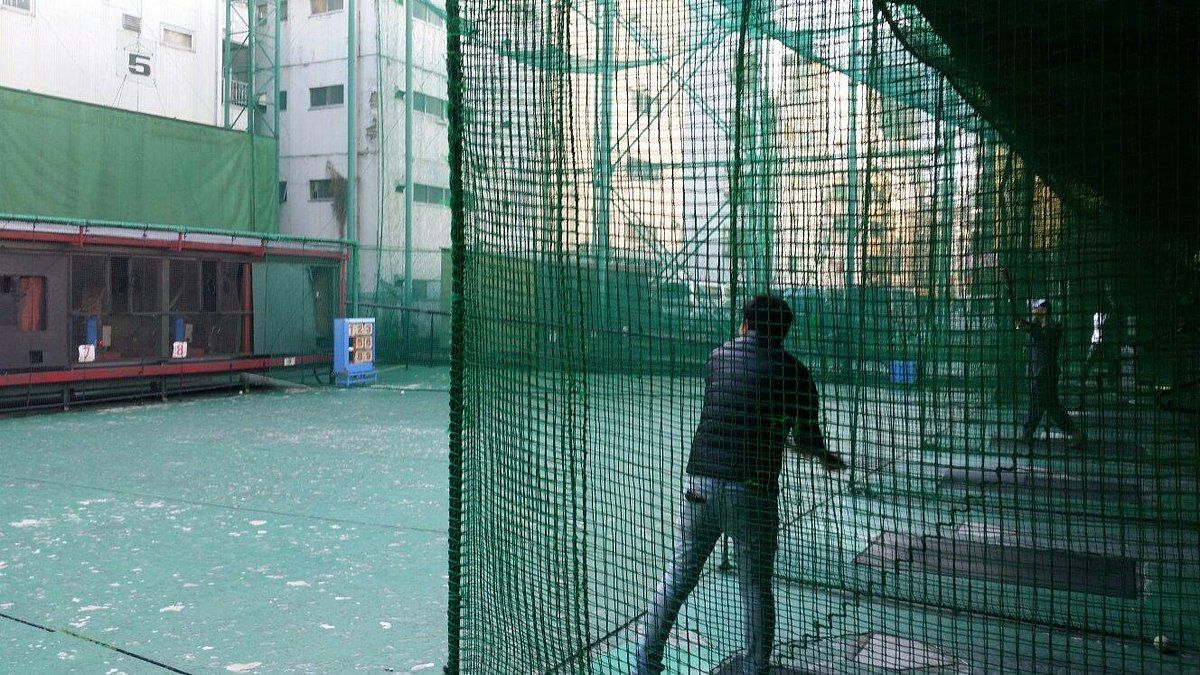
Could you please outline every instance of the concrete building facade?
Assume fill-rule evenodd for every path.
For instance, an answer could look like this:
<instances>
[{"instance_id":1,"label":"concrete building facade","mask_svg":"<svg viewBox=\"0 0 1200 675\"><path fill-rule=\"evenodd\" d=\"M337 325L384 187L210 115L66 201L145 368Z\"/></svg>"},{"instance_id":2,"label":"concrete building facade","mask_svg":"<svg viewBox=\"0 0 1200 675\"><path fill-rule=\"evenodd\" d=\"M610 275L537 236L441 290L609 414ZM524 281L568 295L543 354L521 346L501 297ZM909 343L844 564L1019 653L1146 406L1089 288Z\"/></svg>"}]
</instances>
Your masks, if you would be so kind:
<instances>
[{"instance_id":1,"label":"concrete building facade","mask_svg":"<svg viewBox=\"0 0 1200 675\"><path fill-rule=\"evenodd\" d=\"M1 0L0 5L0 86L95 104L216 126L223 122L222 89L222 49L225 3L212 0L158 0L152 3L135 0L107 0L92 2L53 0Z\"/></svg>"},{"instance_id":2,"label":"concrete building facade","mask_svg":"<svg viewBox=\"0 0 1200 675\"><path fill-rule=\"evenodd\" d=\"M394 302L403 296L407 260L411 260L413 305L436 304L441 294L441 250L449 245L450 223L444 13L433 5L414 1L411 36L405 24L405 4L384 0L358 0L351 18L348 0L294 0L281 4L280 187L282 232L298 236L347 237L348 98L354 95L357 142L355 199L356 238L360 245L359 283L364 301ZM357 27L355 80L353 92L348 81L348 29ZM412 37L413 77L411 88L406 82L406 41ZM412 147L405 147L405 116L407 103L412 102ZM405 198L411 184L412 223L405 224ZM406 153L412 153L412 178L406 175ZM406 255L406 241L411 244L411 253Z\"/></svg>"}]
</instances>

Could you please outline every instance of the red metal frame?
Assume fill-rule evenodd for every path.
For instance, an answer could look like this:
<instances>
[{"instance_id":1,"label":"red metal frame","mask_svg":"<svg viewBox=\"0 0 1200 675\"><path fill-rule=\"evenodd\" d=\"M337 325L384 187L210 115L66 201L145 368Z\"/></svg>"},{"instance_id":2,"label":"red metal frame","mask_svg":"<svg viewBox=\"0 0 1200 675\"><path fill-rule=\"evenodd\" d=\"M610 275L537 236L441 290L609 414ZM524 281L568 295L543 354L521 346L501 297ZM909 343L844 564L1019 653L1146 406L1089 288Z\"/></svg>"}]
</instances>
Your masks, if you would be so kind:
<instances>
[{"instance_id":1,"label":"red metal frame","mask_svg":"<svg viewBox=\"0 0 1200 675\"><path fill-rule=\"evenodd\" d=\"M285 366L285 358L296 366L307 365L332 361L329 355L308 355L292 357L262 357L217 361L171 363L105 367L91 367L66 370L0 375L0 387L23 386L134 378L161 377L259 370Z\"/></svg>"},{"instance_id":2,"label":"red metal frame","mask_svg":"<svg viewBox=\"0 0 1200 675\"><path fill-rule=\"evenodd\" d=\"M76 246L113 246L143 248L176 251L191 251L232 253L262 258L268 255L345 260L345 251L318 250L290 247L268 247L265 240L257 244L224 244L212 242L200 242L187 240L182 232L174 239L124 237L108 235L89 234L83 226L75 233L0 229L0 240L8 240L66 244Z\"/></svg>"},{"instance_id":3,"label":"red metal frame","mask_svg":"<svg viewBox=\"0 0 1200 675\"><path fill-rule=\"evenodd\" d=\"M241 301L243 314L242 321L242 351L247 352L253 351L253 327L252 274L252 265L248 263L241 263L242 287Z\"/></svg>"}]
</instances>

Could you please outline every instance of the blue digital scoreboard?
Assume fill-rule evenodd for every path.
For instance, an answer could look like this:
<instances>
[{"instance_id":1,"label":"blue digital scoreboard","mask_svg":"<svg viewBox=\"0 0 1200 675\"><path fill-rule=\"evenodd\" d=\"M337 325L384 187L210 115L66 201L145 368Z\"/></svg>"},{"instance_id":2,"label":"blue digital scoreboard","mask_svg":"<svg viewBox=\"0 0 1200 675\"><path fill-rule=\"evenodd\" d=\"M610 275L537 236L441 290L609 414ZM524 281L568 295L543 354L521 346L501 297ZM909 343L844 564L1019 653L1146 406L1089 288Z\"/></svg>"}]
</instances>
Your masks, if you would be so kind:
<instances>
[{"instance_id":1,"label":"blue digital scoreboard","mask_svg":"<svg viewBox=\"0 0 1200 675\"><path fill-rule=\"evenodd\" d=\"M378 379L375 364L376 330L374 318L339 318L334 320L334 342L333 365L336 385L343 386L374 383Z\"/></svg>"}]
</instances>

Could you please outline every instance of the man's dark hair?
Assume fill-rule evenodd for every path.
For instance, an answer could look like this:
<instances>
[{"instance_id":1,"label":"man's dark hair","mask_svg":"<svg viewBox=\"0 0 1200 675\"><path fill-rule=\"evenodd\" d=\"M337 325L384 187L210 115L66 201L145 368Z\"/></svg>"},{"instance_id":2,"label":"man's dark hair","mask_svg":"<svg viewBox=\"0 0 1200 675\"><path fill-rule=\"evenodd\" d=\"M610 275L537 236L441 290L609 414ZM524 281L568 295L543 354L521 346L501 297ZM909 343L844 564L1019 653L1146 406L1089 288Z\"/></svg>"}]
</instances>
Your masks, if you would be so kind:
<instances>
[{"instance_id":1,"label":"man's dark hair","mask_svg":"<svg viewBox=\"0 0 1200 675\"><path fill-rule=\"evenodd\" d=\"M759 295L752 298L745 306L743 312L743 317L749 328L767 339L781 341L785 338L792 324L794 317L793 313L787 302L778 297L769 295Z\"/></svg>"}]
</instances>

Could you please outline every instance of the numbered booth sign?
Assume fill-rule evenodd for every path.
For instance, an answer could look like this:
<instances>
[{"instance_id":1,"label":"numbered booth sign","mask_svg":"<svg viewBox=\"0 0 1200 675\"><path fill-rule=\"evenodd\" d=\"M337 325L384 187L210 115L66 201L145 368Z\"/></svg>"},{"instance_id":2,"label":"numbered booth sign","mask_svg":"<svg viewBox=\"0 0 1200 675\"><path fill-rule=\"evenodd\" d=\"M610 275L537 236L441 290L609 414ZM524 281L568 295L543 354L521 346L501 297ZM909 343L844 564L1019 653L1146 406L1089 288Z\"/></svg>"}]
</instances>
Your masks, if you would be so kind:
<instances>
[{"instance_id":1,"label":"numbered booth sign","mask_svg":"<svg viewBox=\"0 0 1200 675\"><path fill-rule=\"evenodd\" d=\"M344 386L372 383L377 380L377 373L374 362L375 358L376 335L374 318L340 318L334 320L334 345L333 362L336 385Z\"/></svg>"}]
</instances>

